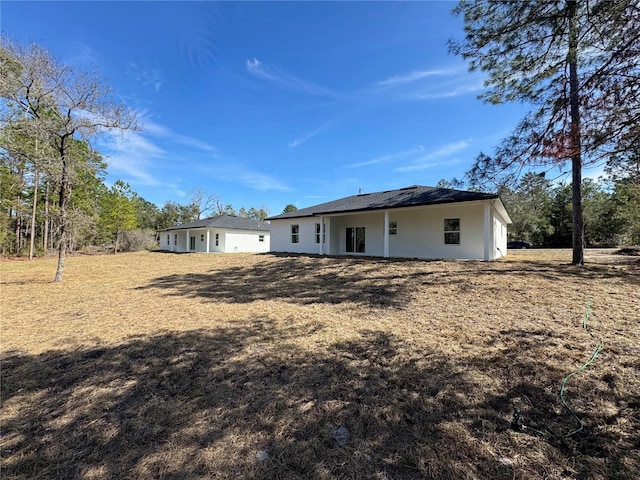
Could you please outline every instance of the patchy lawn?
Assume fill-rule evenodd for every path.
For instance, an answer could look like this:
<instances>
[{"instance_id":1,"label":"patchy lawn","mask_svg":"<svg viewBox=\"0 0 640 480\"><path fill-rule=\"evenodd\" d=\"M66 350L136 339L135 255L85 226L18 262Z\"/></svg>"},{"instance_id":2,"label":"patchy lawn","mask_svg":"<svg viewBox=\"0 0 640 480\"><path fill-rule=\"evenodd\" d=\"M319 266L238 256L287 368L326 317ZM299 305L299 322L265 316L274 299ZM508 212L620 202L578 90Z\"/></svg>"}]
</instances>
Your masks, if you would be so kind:
<instances>
[{"instance_id":1,"label":"patchy lawn","mask_svg":"<svg viewBox=\"0 0 640 480\"><path fill-rule=\"evenodd\" d=\"M498 262L421 261L274 255L225 255L149 253L69 257L64 283L52 284L55 260L0 261L2 393L0 416L0 477L4 479L61 478L70 479L227 478L250 479L640 479L640 258L588 250L585 268L570 267L570 250L522 250ZM584 423L583 430L567 438L558 436L580 427L557 398L563 377L588 361L601 338L605 347L587 368L569 379L564 397ZM513 428L513 410L519 408L524 429ZM589 303L588 332L582 328Z\"/></svg>"}]
</instances>

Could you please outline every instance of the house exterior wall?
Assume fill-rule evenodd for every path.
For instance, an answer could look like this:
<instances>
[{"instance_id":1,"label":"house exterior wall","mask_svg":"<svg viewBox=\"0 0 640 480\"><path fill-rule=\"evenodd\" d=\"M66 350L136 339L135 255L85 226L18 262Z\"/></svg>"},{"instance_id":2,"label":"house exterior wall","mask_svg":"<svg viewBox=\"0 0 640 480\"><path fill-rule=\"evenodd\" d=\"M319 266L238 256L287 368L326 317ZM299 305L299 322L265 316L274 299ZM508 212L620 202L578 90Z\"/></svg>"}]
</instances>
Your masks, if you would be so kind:
<instances>
[{"instance_id":1,"label":"house exterior wall","mask_svg":"<svg viewBox=\"0 0 640 480\"><path fill-rule=\"evenodd\" d=\"M493 230L492 233L493 238L492 245L492 259L501 258L507 255L507 223L497 211L493 208L491 209Z\"/></svg>"},{"instance_id":2,"label":"house exterior wall","mask_svg":"<svg viewBox=\"0 0 640 480\"><path fill-rule=\"evenodd\" d=\"M206 252L206 246L207 248L206 239L206 229L189 229L189 237L195 237L195 249L190 251L197 252Z\"/></svg>"},{"instance_id":3,"label":"house exterior wall","mask_svg":"<svg viewBox=\"0 0 640 480\"><path fill-rule=\"evenodd\" d=\"M383 256L383 230L384 214L380 212L332 217L332 254L346 255ZM365 227L365 252L347 252L346 245L346 240L347 236L346 229L352 227Z\"/></svg>"},{"instance_id":4,"label":"house exterior wall","mask_svg":"<svg viewBox=\"0 0 640 480\"><path fill-rule=\"evenodd\" d=\"M178 252L186 252L187 250L188 241L186 231L172 231L171 234L172 235L171 242L171 251ZM175 239L175 235L177 235L177 245Z\"/></svg>"},{"instance_id":5,"label":"house exterior wall","mask_svg":"<svg viewBox=\"0 0 640 480\"><path fill-rule=\"evenodd\" d=\"M207 253L207 230L209 230L209 253L250 252L268 252L270 248L270 234L268 231L232 230L213 228L208 229L204 228L188 229L188 238L187 235L187 230L175 230L167 232L163 232L160 236L161 241L160 243L161 249L176 252L186 252L189 245L190 237L195 237L195 248L189 251L196 252ZM264 241L260 242L258 237L264 234ZM217 247L216 244L216 234L220 235ZM174 241L174 235L177 235L177 246ZM167 235L169 235L169 244L167 244Z\"/></svg>"},{"instance_id":6,"label":"house exterior wall","mask_svg":"<svg viewBox=\"0 0 640 480\"><path fill-rule=\"evenodd\" d=\"M209 252L220 253L225 252L225 231L221 229L215 228L210 229ZM216 245L216 234L218 237L218 245Z\"/></svg>"},{"instance_id":7,"label":"house exterior wall","mask_svg":"<svg viewBox=\"0 0 640 480\"><path fill-rule=\"evenodd\" d=\"M255 252L257 253L268 252L270 248L270 236L269 232L255 232L235 230L229 230L225 232L224 252L230 253L235 252ZM264 235L264 239L261 243L259 239L259 235Z\"/></svg>"},{"instance_id":8,"label":"house exterior wall","mask_svg":"<svg viewBox=\"0 0 640 480\"><path fill-rule=\"evenodd\" d=\"M389 212L389 222L397 222L397 235L389 235L389 256L400 257L435 258L452 259L482 259L484 242L483 235L483 209L482 204L473 204L463 205L458 204L449 206L431 206L413 211L407 211ZM444 229L445 219L460 219L460 244L445 244L445 238Z\"/></svg>"},{"instance_id":9,"label":"house exterior wall","mask_svg":"<svg viewBox=\"0 0 640 480\"><path fill-rule=\"evenodd\" d=\"M483 259L483 211L482 204L476 205L432 206L393 210L389 211L389 223L396 222L397 233L389 236L389 256L404 258L442 258L447 259L470 258ZM365 226L366 238L364 255L384 256L384 212L373 212L362 214L336 217L332 218L333 231L340 233L332 238L337 248L331 251L337 254L346 254L346 228ZM460 218L460 245L447 245L444 241L444 219Z\"/></svg>"},{"instance_id":10,"label":"house exterior wall","mask_svg":"<svg viewBox=\"0 0 640 480\"><path fill-rule=\"evenodd\" d=\"M398 232L389 236L389 256L404 258L475 259L483 260L485 255L484 248L485 243L484 221L485 201L437 205L388 210L388 219L390 224L395 222ZM338 255L353 255L384 256L384 210L345 215L337 215L324 218L327 243L323 253ZM320 222L320 217L276 219L271 221L272 243L271 252L319 253L319 246L315 241L315 224ZM488 236L491 259L503 257L506 252L506 223L493 207L490 208L492 230ZM348 227L365 227L365 249L363 253L347 252L346 245ZM460 244L446 244L444 231L445 219L460 219ZM291 227L299 224L299 243L291 243Z\"/></svg>"},{"instance_id":11,"label":"house exterior wall","mask_svg":"<svg viewBox=\"0 0 640 480\"><path fill-rule=\"evenodd\" d=\"M315 243L315 224L319 223L320 219L316 217L304 217L302 218L295 218L279 220L272 220L270 224L271 230L271 245L270 250L274 252L307 253L319 253L319 245ZM299 235L298 233L299 242L294 244L291 240L291 225L298 225L299 229Z\"/></svg>"},{"instance_id":12,"label":"house exterior wall","mask_svg":"<svg viewBox=\"0 0 640 480\"><path fill-rule=\"evenodd\" d=\"M163 232L159 235L159 239L160 249L162 250L166 250L171 251L172 247L172 236L173 236L171 232Z\"/></svg>"}]
</instances>

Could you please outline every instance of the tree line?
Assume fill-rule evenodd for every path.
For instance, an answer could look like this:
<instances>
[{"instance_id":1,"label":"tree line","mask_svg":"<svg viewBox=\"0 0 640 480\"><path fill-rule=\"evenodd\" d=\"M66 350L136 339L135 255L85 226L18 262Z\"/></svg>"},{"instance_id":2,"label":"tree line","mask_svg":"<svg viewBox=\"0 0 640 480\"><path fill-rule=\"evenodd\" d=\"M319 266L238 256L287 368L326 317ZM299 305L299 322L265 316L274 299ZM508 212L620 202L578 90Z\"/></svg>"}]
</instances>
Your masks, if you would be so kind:
<instances>
[{"instance_id":1,"label":"tree line","mask_svg":"<svg viewBox=\"0 0 640 480\"><path fill-rule=\"evenodd\" d=\"M488 103L525 102L532 109L490 155L480 153L464 179L469 188L500 190L514 222L509 237L547 245L573 245L573 264L583 264L585 244L639 243L639 230L640 79L640 5L634 0L580 2L572 0L554 2L462 0L453 11L464 19L464 40L449 42L450 51L468 61L470 70L484 71L486 91L480 97ZM95 71L84 71L60 63L38 45L21 46L4 38L0 42L0 253L32 255L55 248L59 254L55 281L62 280L66 252L97 245L112 244L114 251L146 242L144 233L131 240L131 231L148 232L200 218L206 211L234 213L262 219L267 215L264 209L235 209L198 190L186 206L170 201L160 208L138 196L124 181L105 185L105 162L90 145L106 131L139 129L136 115L117 100L104 80ZM607 180L598 181L582 180L582 167L606 164ZM572 182L560 185L545 176L548 171L570 169Z\"/></svg>"},{"instance_id":2,"label":"tree line","mask_svg":"<svg viewBox=\"0 0 640 480\"><path fill-rule=\"evenodd\" d=\"M508 230L509 240L523 240L539 246L558 247L572 247L573 225L572 185L568 183L555 183L542 174L530 173L524 175L514 188L502 188L501 198L513 221ZM598 180L584 179L581 186L582 194L585 246L609 246L635 244L640 244L640 174L639 169L634 176L615 179L612 175Z\"/></svg>"},{"instance_id":3,"label":"tree line","mask_svg":"<svg viewBox=\"0 0 640 480\"><path fill-rule=\"evenodd\" d=\"M98 153L79 140L76 146L78 150L73 172L74 178L73 187L68 203L67 251L109 251L113 252L151 249L157 246L157 231L175 225L191 222L211 215L226 214L262 220L270 214L266 208L242 207L237 210L230 204L222 204L217 196L196 189L184 204L169 199L160 207L137 194L125 181L117 180L109 187L106 182L106 164ZM52 166L44 167L41 162L33 161L34 150L23 144L23 149L6 149L4 130L0 150L0 254L4 256L24 255L30 257L47 255L56 249L60 240L59 179Z\"/></svg>"},{"instance_id":4,"label":"tree line","mask_svg":"<svg viewBox=\"0 0 640 480\"><path fill-rule=\"evenodd\" d=\"M108 85L96 72L82 70L60 63L38 44L21 45L2 38L0 45L0 255L27 255L31 258L57 250L58 264L55 280L62 280L65 256L69 252L89 249L134 250L153 247L157 230L202 218L204 214L225 213L263 220L269 215L265 208L241 208L237 211L230 205L222 205L218 197L196 189L185 205L169 200L161 208L141 197L124 181L118 180L109 186L106 182L106 162L91 145L105 131L139 130L136 114L116 101Z\"/></svg>"}]
</instances>

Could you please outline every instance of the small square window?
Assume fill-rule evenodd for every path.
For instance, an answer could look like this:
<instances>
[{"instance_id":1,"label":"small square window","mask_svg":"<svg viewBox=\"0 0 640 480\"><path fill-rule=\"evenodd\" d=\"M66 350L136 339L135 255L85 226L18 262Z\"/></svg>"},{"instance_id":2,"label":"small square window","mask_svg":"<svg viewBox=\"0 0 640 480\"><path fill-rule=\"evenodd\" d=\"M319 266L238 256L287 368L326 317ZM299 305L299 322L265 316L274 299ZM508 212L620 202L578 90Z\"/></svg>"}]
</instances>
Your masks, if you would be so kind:
<instances>
[{"instance_id":1,"label":"small square window","mask_svg":"<svg viewBox=\"0 0 640 480\"><path fill-rule=\"evenodd\" d=\"M460 218L455 218L453 219L444 219L444 243L448 245L460 245Z\"/></svg>"},{"instance_id":2,"label":"small square window","mask_svg":"<svg viewBox=\"0 0 640 480\"><path fill-rule=\"evenodd\" d=\"M396 235L397 233L397 222L395 221L391 221L393 222L389 222L389 235Z\"/></svg>"},{"instance_id":3,"label":"small square window","mask_svg":"<svg viewBox=\"0 0 640 480\"><path fill-rule=\"evenodd\" d=\"M264 235L259 235L259 242L264 242Z\"/></svg>"}]
</instances>

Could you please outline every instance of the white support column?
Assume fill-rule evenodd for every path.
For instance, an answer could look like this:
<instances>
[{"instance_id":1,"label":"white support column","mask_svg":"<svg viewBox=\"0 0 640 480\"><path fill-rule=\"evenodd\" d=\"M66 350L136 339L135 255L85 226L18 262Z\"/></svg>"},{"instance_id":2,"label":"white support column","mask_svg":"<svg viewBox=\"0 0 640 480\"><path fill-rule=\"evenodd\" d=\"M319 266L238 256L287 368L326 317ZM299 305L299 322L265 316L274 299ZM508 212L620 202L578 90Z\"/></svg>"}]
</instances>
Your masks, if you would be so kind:
<instances>
[{"instance_id":1,"label":"white support column","mask_svg":"<svg viewBox=\"0 0 640 480\"><path fill-rule=\"evenodd\" d=\"M324 254L324 233L325 235L324 228L324 218L322 215L320 218L320 228L319 249L319 254L322 255Z\"/></svg>"},{"instance_id":2,"label":"white support column","mask_svg":"<svg viewBox=\"0 0 640 480\"><path fill-rule=\"evenodd\" d=\"M185 251L188 252L190 251L190 233L188 228L186 231L186 240Z\"/></svg>"},{"instance_id":3,"label":"white support column","mask_svg":"<svg viewBox=\"0 0 640 480\"><path fill-rule=\"evenodd\" d=\"M384 218L383 251L383 256L386 258L390 257L389 256L389 212L385 210L384 214Z\"/></svg>"},{"instance_id":4,"label":"white support column","mask_svg":"<svg viewBox=\"0 0 640 480\"><path fill-rule=\"evenodd\" d=\"M487 261L491 260L491 251L492 247L491 242L491 223L490 206L489 202L484 202L484 230L483 234L484 242L484 260Z\"/></svg>"},{"instance_id":5,"label":"white support column","mask_svg":"<svg viewBox=\"0 0 640 480\"><path fill-rule=\"evenodd\" d=\"M210 253L210 229L207 228L206 233L206 253Z\"/></svg>"}]
</instances>

